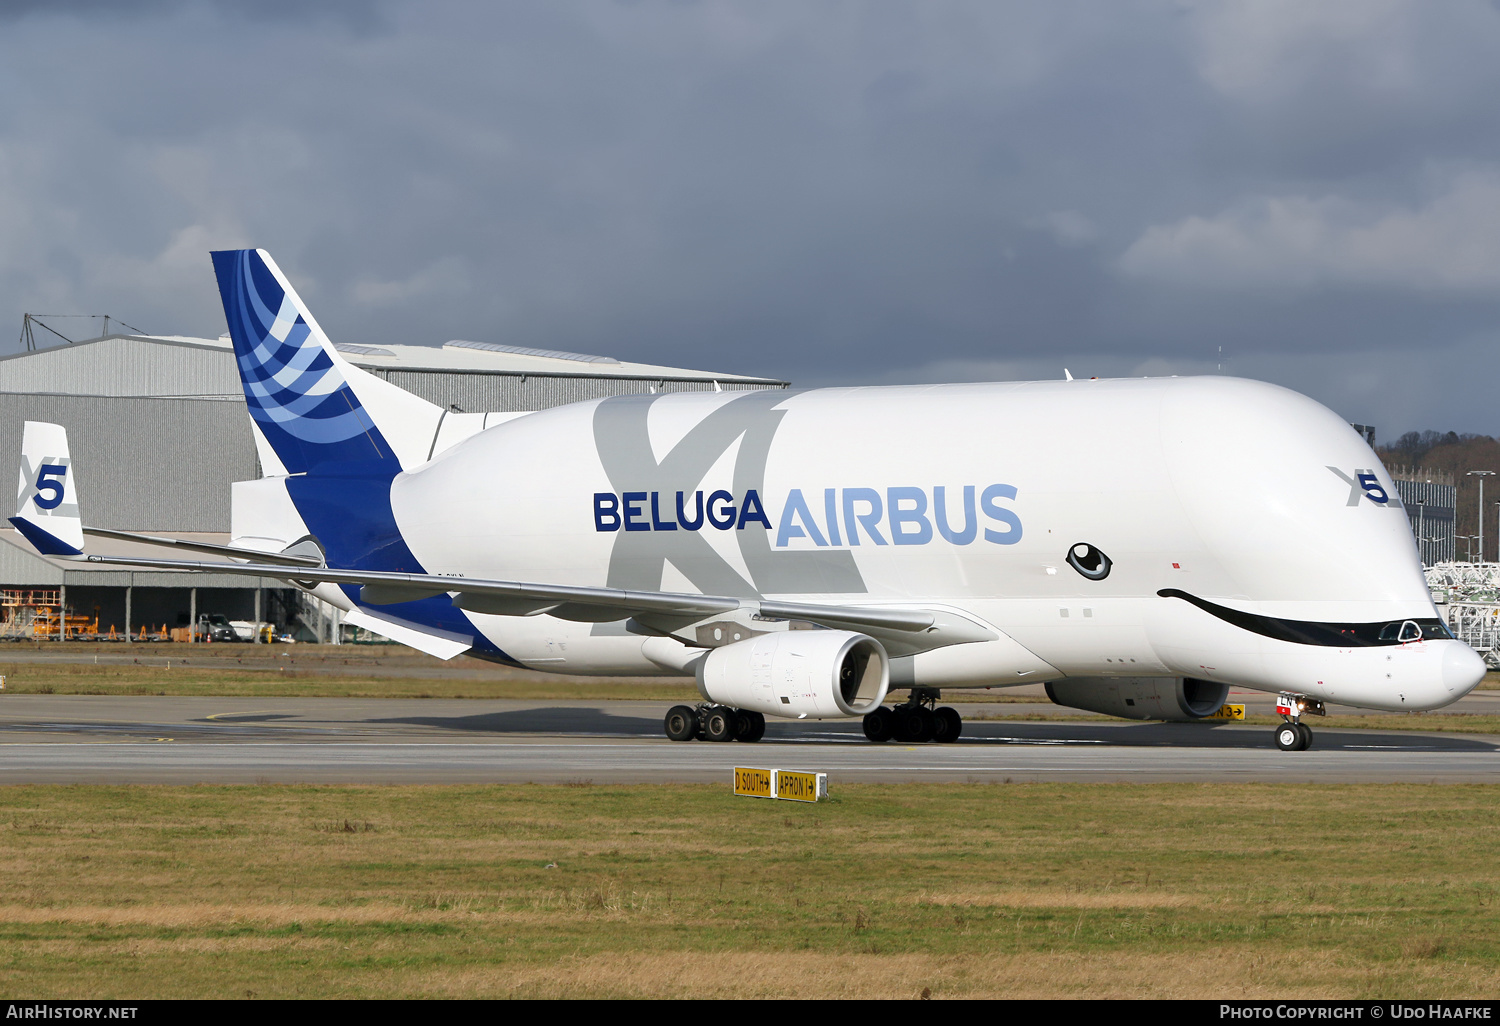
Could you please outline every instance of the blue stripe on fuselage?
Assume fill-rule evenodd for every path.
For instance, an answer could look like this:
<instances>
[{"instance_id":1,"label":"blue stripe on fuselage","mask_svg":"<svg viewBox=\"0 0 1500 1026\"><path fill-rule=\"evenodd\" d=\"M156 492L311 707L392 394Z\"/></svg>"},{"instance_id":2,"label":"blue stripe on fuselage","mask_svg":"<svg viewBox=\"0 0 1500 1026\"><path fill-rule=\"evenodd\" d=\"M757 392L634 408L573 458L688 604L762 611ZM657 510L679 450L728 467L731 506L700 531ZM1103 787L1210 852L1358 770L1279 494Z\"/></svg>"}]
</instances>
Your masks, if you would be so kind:
<instances>
[{"instance_id":1,"label":"blue stripe on fuselage","mask_svg":"<svg viewBox=\"0 0 1500 1026\"><path fill-rule=\"evenodd\" d=\"M320 465L307 474L286 478L289 495L312 535L323 546L328 566L345 569L422 574L427 572L408 547L395 521L389 494L394 477L386 460ZM343 585L342 589L356 606L414 624L474 637L474 656L520 666L481 633L463 611L454 606L446 595L375 607L360 602L358 585Z\"/></svg>"}]
</instances>

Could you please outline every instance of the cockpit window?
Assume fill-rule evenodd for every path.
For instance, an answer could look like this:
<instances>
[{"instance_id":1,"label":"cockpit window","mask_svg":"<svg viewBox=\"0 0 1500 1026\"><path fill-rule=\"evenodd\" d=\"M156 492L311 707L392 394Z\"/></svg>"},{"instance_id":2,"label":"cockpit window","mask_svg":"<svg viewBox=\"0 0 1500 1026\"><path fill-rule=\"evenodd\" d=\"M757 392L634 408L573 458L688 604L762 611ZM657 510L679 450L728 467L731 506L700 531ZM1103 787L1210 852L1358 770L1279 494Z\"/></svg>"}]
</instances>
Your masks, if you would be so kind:
<instances>
[{"instance_id":1,"label":"cockpit window","mask_svg":"<svg viewBox=\"0 0 1500 1026\"><path fill-rule=\"evenodd\" d=\"M1176 589L1163 589L1157 593L1161 597L1180 598L1231 624L1270 638L1294 643L1327 647L1355 647L1392 646L1426 640L1452 639L1454 635L1443 620L1436 618L1409 619L1401 621L1366 623L1329 623L1283 619L1231 609Z\"/></svg>"},{"instance_id":2,"label":"cockpit window","mask_svg":"<svg viewBox=\"0 0 1500 1026\"><path fill-rule=\"evenodd\" d=\"M1405 643L1423 640L1425 633L1422 628L1417 622L1410 620L1388 623L1381 628L1378 640L1382 643Z\"/></svg>"},{"instance_id":3,"label":"cockpit window","mask_svg":"<svg viewBox=\"0 0 1500 1026\"><path fill-rule=\"evenodd\" d=\"M1416 622L1422 633L1422 640L1456 639L1455 636L1444 620L1422 620Z\"/></svg>"}]
</instances>

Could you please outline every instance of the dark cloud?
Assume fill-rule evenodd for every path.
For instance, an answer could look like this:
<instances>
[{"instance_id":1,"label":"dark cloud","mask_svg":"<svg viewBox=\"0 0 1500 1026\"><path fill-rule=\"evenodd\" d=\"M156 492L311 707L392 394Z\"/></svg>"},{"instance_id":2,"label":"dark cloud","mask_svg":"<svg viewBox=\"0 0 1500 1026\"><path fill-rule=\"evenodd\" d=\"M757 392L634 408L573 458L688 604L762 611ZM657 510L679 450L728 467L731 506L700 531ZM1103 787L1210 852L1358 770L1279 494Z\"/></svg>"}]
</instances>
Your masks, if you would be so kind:
<instances>
[{"instance_id":1,"label":"dark cloud","mask_svg":"<svg viewBox=\"0 0 1500 1026\"><path fill-rule=\"evenodd\" d=\"M326 21L341 23L357 29L368 30L380 24L381 0L257 0L253 3L239 3L232 0L0 0L0 21L27 18L62 18L98 21L160 17L175 14L187 9L207 10L217 15L254 21L264 20L305 22Z\"/></svg>"},{"instance_id":2,"label":"dark cloud","mask_svg":"<svg viewBox=\"0 0 1500 1026\"><path fill-rule=\"evenodd\" d=\"M1484 218L1500 186L1494 51L1500 20L1492 4L1349 0L1324 4L974 3L214 4L210 3L0 5L0 90L0 312L60 308L113 313L155 331L222 331L206 250L253 243L272 250L335 336L352 341L434 343L460 336L831 383L1061 373L1165 373L1213 371L1221 344L1232 354L1230 371L1278 379L1383 427L1500 431L1478 389L1442 390L1443 369L1462 363L1469 381L1500 370L1485 343L1496 327L1500 239Z\"/></svg>"}]
</instances>

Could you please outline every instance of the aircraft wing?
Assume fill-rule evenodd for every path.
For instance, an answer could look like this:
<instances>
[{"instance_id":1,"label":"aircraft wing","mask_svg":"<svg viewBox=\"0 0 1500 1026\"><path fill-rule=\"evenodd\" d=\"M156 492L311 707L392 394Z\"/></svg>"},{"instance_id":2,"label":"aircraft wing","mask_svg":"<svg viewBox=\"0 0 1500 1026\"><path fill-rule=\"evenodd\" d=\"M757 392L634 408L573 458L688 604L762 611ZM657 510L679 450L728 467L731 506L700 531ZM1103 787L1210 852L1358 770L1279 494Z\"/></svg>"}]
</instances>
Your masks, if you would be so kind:
<instances>
[{"instance_id":1,"label":"aircraft wing","mask_svg":"<svg viewBox=\"0 0 1500 1026\"><path fill-rule=\"evenodd\" d=\"M316 557L294 553L275 553L224 545L85 526L81 532L86 536L93 536L133 542L143 544L238 558L257 559L261 561L291 566L323 566L322 560Z\"/></svg>"},{"instance_id":2,"label":"aircraft wing","mask_svg":"<svg viewBox=\"0 0 1500 1026\"><path fill-rule=\"evenodd\" d=\"M305 584L324 583L361 586L361 602L377 606L451 594L454 605L466 610L499 615L533 615L543 613L578 622L606 622L633 617L666 633L718 614L746 609L765 618L805 620L831 628L919 634L937 626L940 633L951 635L953 629L930 610L914 608L872 607L741 599L732 597L487 580L462 577L248 563L224 563L87 555L88 562L276 578ZM986 631L982 637L967 637L962 640L986 640L995 635ZM953 644L959 639L946 636L941 643Z\"/></svg>"}]
</instances>

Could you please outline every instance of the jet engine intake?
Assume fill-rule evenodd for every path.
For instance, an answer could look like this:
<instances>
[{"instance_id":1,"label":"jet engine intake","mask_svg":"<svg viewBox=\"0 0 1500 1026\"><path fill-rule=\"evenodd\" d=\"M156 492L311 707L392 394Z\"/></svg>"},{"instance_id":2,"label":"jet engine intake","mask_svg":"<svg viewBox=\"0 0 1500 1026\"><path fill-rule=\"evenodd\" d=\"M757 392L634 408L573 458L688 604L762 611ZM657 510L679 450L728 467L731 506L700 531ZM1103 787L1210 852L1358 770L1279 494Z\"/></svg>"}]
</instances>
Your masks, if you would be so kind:
<instances>
[{"instance_id":1,"label":"jet engine intake","mask_svg":"<svg viewBox=\"0 0 1500 1026\"><path fill-rule=\"evenodd\" d=\"M1189 722L1203 719L1216 713L1228 698L1229 685L1192 678L1147 678L1076 679L1046 683L1046 691L1049 698L1057 705L1131 719Z\"/></svg>"},{"instance_id":2,"label":"jet engine intake","mask_svg":"<svg viewBox=\"0 0 1500 1026\"><path fill-rule=\"evenodd\" d=\"M790 630L757 636L711 650L696 668L699 689L709 701L769 715L798 718L860 717L881 704L889 688L889 658L881 643L866 635L844 631L822 630Z\"/></svg>"}]
</instances>

